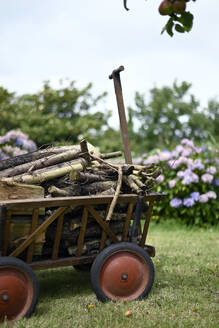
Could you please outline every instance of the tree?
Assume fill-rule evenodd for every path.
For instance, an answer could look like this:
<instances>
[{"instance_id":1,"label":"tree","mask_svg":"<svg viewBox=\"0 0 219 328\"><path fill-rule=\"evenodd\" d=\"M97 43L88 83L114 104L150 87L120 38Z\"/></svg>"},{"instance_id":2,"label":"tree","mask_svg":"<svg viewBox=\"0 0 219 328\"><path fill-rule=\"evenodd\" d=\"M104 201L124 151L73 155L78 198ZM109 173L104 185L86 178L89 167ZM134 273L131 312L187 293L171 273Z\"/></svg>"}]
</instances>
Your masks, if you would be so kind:
<instances>
[{"instance_id":1,"label":"tree","mask_svg":"<svg viewBox=\"0 0 219 328\"><path fill-rule=\"evenodd\" d=\"M161 15L165 15L169 16L169 18L161 33L165 32L165 31L172 37L174 33L173 32L174 28L176 30L174 31L181 33L188 32L192 29L193 23L193 14L186 10L187 8L187 3L191 1L197 1L195 0L162 0L159 7L159 12ZM127 0L123 0L124 7L126 10L130 10L127 6Z\"/></svg>"},{"instance_id":2,"label":"tree","mask_svg":"<svg viewBox=\"0 0 219 328\"><path fill-rule=\"evenodd\" d=\"M183 138L191 138L197 142L199 142L207 137L211 134L215 139L219 140L219 135L217 127L218 121L218 113L219 103L215 100L209 102L208 108L200 111L198 102L193 95L189 95L188 93L192 85L184 81L180 84L174 82L172 88L165 86L160 89L158 88L154 88L150 90L150 101L146 104L145 96L137 92L135 98L135 108L129 108L129 110L132 114L132 120L135 120L137 128L135 135L136 144L140 153L143 149L150 150L170 144L176 144Z\"/></svg>"},{"instance_id":3,"label":"tree","mask_svg":"<svg viewBox=\"0 0 219 328\"><path fill-rule=\"evenodd\" d=\"M13 93L9 93L6 89L0 88L0 112L1 116L0 129L0 136L12 129L18 129L27 134L40 146L47 144L68 142L73 143L77 143L82 136L87 138L91 141L98 139L108 125L108 119L111 112L105 112L94 110L99 101L105 97L107 93L104 93L95 98L91 95L92 84L88 84L85 88L77 89L73 80L66 86L60 85L59 89L54 89L50 86L49 82L45 82L41 91L36 94L17 96Z\"/></svg>"}]
</instances>

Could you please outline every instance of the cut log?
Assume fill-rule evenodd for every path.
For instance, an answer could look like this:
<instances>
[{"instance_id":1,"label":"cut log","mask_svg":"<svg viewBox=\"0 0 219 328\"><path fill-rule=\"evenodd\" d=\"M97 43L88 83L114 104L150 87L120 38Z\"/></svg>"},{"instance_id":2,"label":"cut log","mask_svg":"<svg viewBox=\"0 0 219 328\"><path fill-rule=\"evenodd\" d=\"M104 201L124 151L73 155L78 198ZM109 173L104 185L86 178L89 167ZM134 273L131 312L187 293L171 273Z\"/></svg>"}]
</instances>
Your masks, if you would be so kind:
<instances>
[{"instance_id":1,"label":"cut log","mask_svg":"<svg viewBox=\"0 0 219 328\"><path fill-rule=\"evenodd\" d=\"M32 172L34 173L25 174L13 177L7 178L2 178L2 181L11 182L17 182L29 184L39 184L45 181L51 180L65 175L69 173L73 170L77 171L78 170L84 170L87 164L85 160L82 158L80 159L79 159L63 163L50 167L46 169L42 169Z\"/></svg>"},{"instance_id":2,"label":"cut log","mask_svg":"<svg viewBox=\"0 0 219 328\"><path fill-rule=\"evenodd\" d=\"M100 157L102 159L109 159L118 157L122 156L122 152L120 151L116 151L118 152L114 152L103 154L101 154Z\"/></svg>"},{"instance_id":3,"label":"cut log","mask_svg":"<svg viewBox=\"0 0 219 328\"><path fill-rule=\"evenodd\" d=\"M0 161L0 170L3 170L8 168L12 168L18 165L20 165L33 161L37 160L44 157L49 156L67 151L69 150L76 149L80 152L80 147L78 146L63 146L61 147L52 147L37 151L17 156Z\"/></svg>"},{"instance_id":4,"label":"cut log","mask_svg":"<svg viewBox=\"0 0 219 328\"><path fill-rule=\"evenodd\" d=\"M115 189L117 184L116 181L103 181L99 182L94 182L86 185L81 185L81 195L87 195L94 194L94 195L102 192L107 190L111 188Z\"/></svg>"},{"instance_id":5,"label":"cut log","mask_svg":"<svg viewBox=\"0 0 219 328\"><path fill-rule=\"evenodd\" d=\"M22 174L23 173L33 171L60 163L72 160L79 157L80 151L75 149L73 149L59 154L44 157L35 161L33 161L4 170L3 169L0 173L0 178L3 177L10 177Z\"/></svg>"}]
</instances>

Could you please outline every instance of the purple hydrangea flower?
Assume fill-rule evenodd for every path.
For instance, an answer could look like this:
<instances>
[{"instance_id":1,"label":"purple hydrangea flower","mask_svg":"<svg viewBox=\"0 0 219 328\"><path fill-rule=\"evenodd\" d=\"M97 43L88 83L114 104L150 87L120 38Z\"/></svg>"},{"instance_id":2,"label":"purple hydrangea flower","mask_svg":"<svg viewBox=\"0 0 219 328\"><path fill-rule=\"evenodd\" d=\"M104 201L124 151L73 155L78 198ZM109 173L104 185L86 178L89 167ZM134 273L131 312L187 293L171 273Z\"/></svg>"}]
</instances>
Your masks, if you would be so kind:
<instances>
[{"instance_id":1,"label":"purple hydrangea flower","mask_svg":"<svg viewBox=\"0 0 219 328\"><path fill-rule=\"evenodd\" d=\"M207 194L202 194L201 196L200 194L199 201L201 203L207 203L208 202L208 198Z\"/></svg>"},{"instance_id":2,"label":"purple hydrangea flower","mask_svg":"<svg viewBox=\"0 0 219 328\"><path fill-rule=\"evenodd\" d=\"M164 151L162 152L160 152L159 155L159 160L162 161L167 161L172 157L170 152Z\"/></svg>"},{"instance_id":3,"label":"purple hydrangea flower","mask_svg":"<svg viewBox=\"0 0 219 328\"><path fill-rule=\"evenodd\" d=\"M177 177L182 178L184 177L185 173L185 171L178 171L177 173Z\"/></svg>"},{"instance_id":4,"label":"purple hydrangea flower","mask_svg":"<svg viewBox=\"0 0 219 328\"><path fill-rule=\"evenodd\" d=\"M212 166L210 166L210 167L206 169L206 172L213 175L215 174L217 170L216 171L216 167Z\"/></svg>"},{"instance_id":5,"label":"purple hydrangea flower","mask_svg":"<svg viewBox=\"0 0 219 328\"><path fill-rule=\"evenodd\" d=\"M170 202L171 207L178 208L183 205L181 204L183 203L181 199L177 198L173 198Z\"/></svg>"},{"instance_id":6,"label":"purple hydrangea flower","mask_svg":"<svg viewBox=\"0 0 219 328\"><path fill-rule=\"evenodd\" d=\"M156 179L156 180L158 183L162 183L164 180L164 175L160 174L162 175L159 175Z\"/></svg>"},{"instance_id":7,"label":"purple hydrangea flower","mask_svg":"<svg viewBox=\"0 0 219 328\"><path fill-rule=\"evenodd\" d=\"M209 197L207 198L216 199L217 197L217 196L215 192L214 191L210 191L205 194Z\"/></svg>"},{"instance_id":8,"label":"purple hydrangea flower","mask_svg":"<svg viewBox=\"0 0 219 328\"><path fill-rule=\"evenodd\" d=\"M219 186L219 178L214 178L216 179L213 179L212 183L214 184L212 185Z\"/></svg>"},{"instance_id":9,"label":"purple hydrangea flower","mask_svg":"<svg viewBox=\"0 0 219 328\"><path fill-rule=\"evenodd\" d=\"M185 198L183 201L183 205L187 207L191 207L195 204L195 200L192 198Z\"/></svg>"},{"instance_id":10,"label":"purple hydrangea flower","mask_svg":"<svg viewBox=\"0 0 219 328\"><path fill-rule=\"evenodd\" d=\"M209 174L210 173L206 173L201 176L201 180L205 183L211 183L213 180L213 175Z\"/></svg>"},{"instance_id":11,"label":"purple hydrangea flower","mask_svg":"<svg viewBox=\"0 0 219 328\"><path fill-rule=\"evenodd\" d=\"M142 162L142 158L141 157L137 157L139 158L135 159L135 164L140 164Z\"/></svg>"},{"instance_id":12,"label":"purple hydrangea flower","mask_svg":"<svg viewBox=\"0 0 219 328\"><path fill-rule=\"evenodd\" d=\"M203 170L205 168L203 164L201 163L194 163L194 169Z\"/></svg>"},{"instance_id":13,"label":"purple hydrangea flower","mask_svg":"<svg viewBox=\"0 0 219 328\"><path fill-rule=\"evenodd\" d=\"M149 156L144 162L144 164L159 163L159 156L157 155L151 155L153 156Z\"/></svg>"},{"instance_id":14,"label":"purple hydrangea flower","mask_svg":"<svg viewBox=\"0 0 219 328\"><path fill-rule=\"evenodd\" d=\"M178 145L176 148L176 151L178 154L184 151L184 147L182 145Z\"/></svg>"},{"instance_id":15,"label":"purple hydrangea flower","mask_svg":"<svg viewBox=\"0 0 219 328\"><path fill-rule=\"evenodd\" d=\"M170 160L169 159L168 164L170 168L175 170L175 168L176 170L179 165L179 161L177 160Z\"/></svg>"},{"instance_id":16,"label":"purple hydrangea flower","mask_svg":"<svg viewBox=\"0 0 219 328\"><path fill-rule=\"evenodd\" d=\"M176 180L174 179L169 181L169 186L170 188L174 188L176 184Z\"/></svg>"},{"instance_id":17,"label":"purple hydrangea flower","mask_svg":"<svg viewBox=\"0 0 219 328\"><path fill-rule=\"evenodd\" d=\"M184 177L182 181L183 186L184 185L188 185L192 183L198 183L199 179L198 175L194 173L189 169L188 169L184 171Z\"/></svg>"},{"instance_id":18,"label":"purple hydrangea flower","mask_svg":"<svg viewBox=\"0 0 219 328\"><path fill-rule=\"evenodd\" d=\"M198 201L200 196L200 193L198 192L192 192L190 195L190 199L191 197L194 201Z\"/></svg>"},{"instance_id":19,"label":"purple hydrangea flower","mask_svg":"<svg viewBox=\"0 0 219 328\"><path fill-rule=\"evenodd\" d=\"M181 140L181 144L184 144L188 146L189 147L194 147L194 145L193 141L190 140L186 138L185 138Z\"/></svg>"},{"instance_id":20,"label":"purple hydrangea flower","mask_svg":"<svg viewBox=\"0 0 219 328\"><path fill-rule=\"evenodd\" d=\"M185 157L190 156L192 154L192 150L190 149L186 149L182 152L182 156Z\"/></svg>"}]
</instances>

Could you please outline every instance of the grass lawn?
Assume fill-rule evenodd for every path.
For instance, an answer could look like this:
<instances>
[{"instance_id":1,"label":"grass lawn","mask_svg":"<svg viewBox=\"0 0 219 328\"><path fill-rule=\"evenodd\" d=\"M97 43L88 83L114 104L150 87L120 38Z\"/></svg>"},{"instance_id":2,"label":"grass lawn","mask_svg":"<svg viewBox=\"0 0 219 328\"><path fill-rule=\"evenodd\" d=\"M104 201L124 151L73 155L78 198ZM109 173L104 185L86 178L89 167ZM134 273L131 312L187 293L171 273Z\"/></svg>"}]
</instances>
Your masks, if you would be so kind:
<instances>
[{"instance_id":1,"label":"grass lawn","mask_svg":"<svg viewBox=\"0 0 219 328\"><path fill-rule=\"evenodd\" d=\"M155 269L155 282L148 298L142 301L132 302L104 303L98 302L91 288L89 274L77 272L71 268L43 271L37 273L39 278L40 286L40 299L34 315L29 319L23 319L14 324L14 327L34 327L46 328L65 327L86 328L91 327L104 328L171 327L219 327L219 229L206 229L190 228L164 223L159 225L151 224L147 243L155 246L157 255L154 259ZM128 317L124 316L127 310L132 311L132 315Z\"/></svg>"}]
</instances>

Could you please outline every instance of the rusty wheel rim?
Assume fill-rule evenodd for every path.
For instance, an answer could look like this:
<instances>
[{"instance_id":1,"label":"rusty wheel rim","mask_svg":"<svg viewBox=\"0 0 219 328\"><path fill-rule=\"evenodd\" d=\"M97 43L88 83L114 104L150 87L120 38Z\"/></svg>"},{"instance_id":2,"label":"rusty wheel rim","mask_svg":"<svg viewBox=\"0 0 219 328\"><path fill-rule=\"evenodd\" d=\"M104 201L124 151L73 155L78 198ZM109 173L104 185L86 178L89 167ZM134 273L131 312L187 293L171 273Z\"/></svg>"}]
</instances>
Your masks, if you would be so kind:
<instances>
[{"instance_id":1,"label":"rusty wheel rim","mask_svg":"<svg viewBox=\"0 0 219 328\"><path fill-rule=\"evenodd\" d=\"M7 316L7 320L10 321L24 317L31 305L33 297L34 292L33 291L33 287L32 282L28 274L19 268L18 267L2 266L0 269L0 322L2 322Z\"/></svg>"},{"instance_id":2,"label":"rusty wheel rim","mask_svg":"<svg viewBox=\"0 0 219 328\"><path fill-rule=\"evenodd\" d=\"M144 258L140 255L131 251L123 250L115 253L108 257L103 264L101 268L99 273L99 277L100 285L104 293L109 299L114 300L132 300L136 299L143 293L146 288L149 281L149 267L147 263Z\"/></svg>"}]
</instances>

